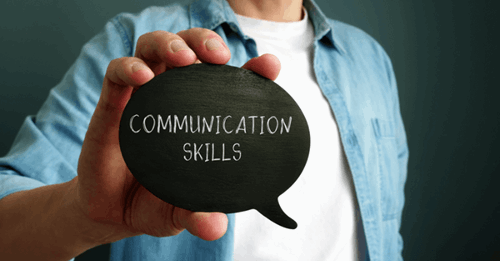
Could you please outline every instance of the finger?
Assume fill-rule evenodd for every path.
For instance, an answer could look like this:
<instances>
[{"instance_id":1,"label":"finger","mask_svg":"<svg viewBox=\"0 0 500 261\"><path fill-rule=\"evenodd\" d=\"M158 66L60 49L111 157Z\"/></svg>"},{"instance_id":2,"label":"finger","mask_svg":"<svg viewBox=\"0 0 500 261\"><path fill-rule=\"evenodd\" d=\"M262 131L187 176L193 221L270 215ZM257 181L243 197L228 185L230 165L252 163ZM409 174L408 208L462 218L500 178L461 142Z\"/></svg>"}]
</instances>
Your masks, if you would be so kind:
<instances>
[{"instance_id":1,"label":"finger","mask_svg":"<svg viewBox=\"0 0 500 261\"><path fill-rule=\"evenodd\" d=\"M182 227L186 229L193 235L205 240L210 241L216 240L220 238L227 232L228 219L226 215L227 214L214 212L210 213L202 212L193 212L180 208L176 208L177 213L174 216L177 218L176 223Z\"/></svg>"},{"instance_id":2,"label":"finger","mask_svg":"<svg viewBox=\"0 0 500 261\"><path fill-rule=\"evenodd\" d=\"M92 117L83 143L78 166L79 183L92 190L88 195L95 199L101 195L105 195L109 191L117 191L115 189L124 180L116 181L116 176L108 175L111 173L124 173L127 169L123 161L120 150L118 135L121 116L126 105L134 89L150 80L154 77L153 73L142 60L134 57L125 57L111 61L108 66L99 100ZM112 184L115 188L109 186L105 188L95 185L97 184ZM112 166L111 172L108 166Z\"/></svg>"},{"instance_id":3,"label":"finger","mask_svg":"<svg viewBox=\"0 0 500 261\"><path fill-rule=\"evenodd\" d=\"M196 54L196 55L200 61L205 63L220 64L226 64L229 60L231 56L229 48L227 46L219 35L213 31L207 29L201 28L192 28L187 30L181 31L177 33Z\"/></svg>"},{"instance_id":4,"label":"finger","mask_svg":"<svg viewBox=\"0 0 500 261\"><path fill-rule=\"evenodd\" d=\"M271 54L264 54L258 57L250 59L249 61L242 66L243 69L247 69L252 71L262 76L274 81L278 77L281 67L279 59L275 56Z\"/></svg>"},{"instance_id":5,"label":"finger","mask_svg":"<svg viewBox=\"0 0 500 261\"><path fill-rule=\"evenodd\" d=\"M102 88L114 87L125 86L129 86L136 87L142 85L154 77L153 73L144 61L138 58L134 57L125 57L112 60L108 66L105 76L105 80Z\"/></svg>"},{"instance_id":6,"label":"finger","mask_svg":"<svg viewBox=\"0 0 500 261\"><path fill-rule=\"evenodd\" d=\"M115 136L117 131L122 113L134 89L142 85L152 79L154 75L150 68L141 59L133 57L126 57L112 60L108 66L104 80L100 98L97 105L89 127L88 134L90 138L99 143L105 144L109 142L117 140Z\"/></svg>"},{"instance_id":7,"label":"finger","mask_svg":"<svg viewBox=\"0 0 500 261\"><path fill-rule=\"evenodd\" d=\"M196 61L196 54L189 47L181 37L172 33L164 31L157 31L153 32L147 33L139 37L136 49L135 56L145 61L153 70L157 75L168 69L185 66L192 64Z\"/></svg>"}]
</instances>

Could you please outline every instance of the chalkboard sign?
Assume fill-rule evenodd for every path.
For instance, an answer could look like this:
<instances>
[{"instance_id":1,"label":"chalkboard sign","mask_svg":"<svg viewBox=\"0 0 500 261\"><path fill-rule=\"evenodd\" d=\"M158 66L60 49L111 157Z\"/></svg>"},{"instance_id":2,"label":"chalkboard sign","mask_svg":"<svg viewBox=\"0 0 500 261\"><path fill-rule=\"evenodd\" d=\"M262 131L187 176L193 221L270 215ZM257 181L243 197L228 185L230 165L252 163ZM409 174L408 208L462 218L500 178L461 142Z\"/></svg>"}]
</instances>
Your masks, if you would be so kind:
<instances>
[{"instance_id":1,"label":"chalkboard sign","mask_svg":"<svg viewBox=\"0 0 500 261\"><path fill-rule=\"evenodd\" d=\"M128 168L137 180L155 196L175 206L193 211L231 213L255 209L275 223L287 228L297 228L296 222L286 215L278 204L277 198L295 182L303 170L309 154L310 138L307 122L299 107L289 94L274 82L248 70L224 65L197 64L170 70L158 75L133 94L125 109L121 119L119 135L121 151Z\"/></svg>"}]
</instances>

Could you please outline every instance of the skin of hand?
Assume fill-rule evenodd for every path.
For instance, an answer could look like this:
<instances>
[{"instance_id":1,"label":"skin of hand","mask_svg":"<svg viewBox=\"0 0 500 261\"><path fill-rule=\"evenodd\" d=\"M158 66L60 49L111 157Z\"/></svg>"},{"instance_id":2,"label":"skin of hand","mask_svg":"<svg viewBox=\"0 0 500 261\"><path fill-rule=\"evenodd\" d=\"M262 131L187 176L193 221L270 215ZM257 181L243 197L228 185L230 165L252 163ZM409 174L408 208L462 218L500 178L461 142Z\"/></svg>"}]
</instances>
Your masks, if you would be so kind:
<instances>
[{"instance_id":1,"label":"skin of hand","mask_svg":"<svg viewBox=\"0 0 500 261\"><path fill-rule=\"evenodd\" d=\"M122 238L143 234L161 237L177 235L186 228L192 234L204 240L215 240L223 236L227 229L228 218L224 213L209 213L193 212L173 206L157 198L136 181L126 166L121 154L118 137L121 114L134 91L157 75L172 68L185 66L198 62L218 64L228 63L231 53L221 37L209 29L193 28L176 34L163 31L157 31L145 34L138 39L135 57L124 57L111 61L107 69L100 98L93 115L83 144L78 166L78 176L70 182L76 209L100 230L93 236L93 240L103 243L113 242ZM241 68L249 69L271 80L276 79L280 70L280 63L274 55L266 54L250 60Z\"/></svg>"}]
</instances>

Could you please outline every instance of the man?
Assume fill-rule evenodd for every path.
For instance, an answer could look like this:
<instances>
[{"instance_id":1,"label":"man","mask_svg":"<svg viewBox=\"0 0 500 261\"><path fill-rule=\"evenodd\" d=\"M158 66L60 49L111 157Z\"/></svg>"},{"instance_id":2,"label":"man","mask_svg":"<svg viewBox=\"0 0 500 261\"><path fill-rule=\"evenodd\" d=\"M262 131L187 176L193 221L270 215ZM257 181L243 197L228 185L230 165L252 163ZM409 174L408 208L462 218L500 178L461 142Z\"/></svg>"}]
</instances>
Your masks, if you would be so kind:
<instances>
[{"instance_id":1,"label":"man","mask_svg":"<svg viewBox=\"0 0 500 261\"><path fill-rule=\"evenodd\" d=\"M191 5L148 9L136 16L125 14L113 18L102 32L85 45L80 56L58 86L54 88L36 118L30 116L24 123L10 153L0 160L0 229L3 235L0 244L0 255L7 260L67 260L96 245L112 242L110 260L301 260L401 260L402 241L399 234L408 151L399 109L396 85L390 61L381 47L372 39L358 29L327 19L312 1L283 0L269 1L194 1ZM296 219L299 225L297 231L280 228L251 211L228 215L220 213L195 213L175 207L156 198L133 178L122 159L118 143L118 124L124 107L135 89L165 70L197 62L241 66L276 81L288 91L301 107L311 128L311 153L303 175L279 200L284 210Z\"/></svg>"}]
</instances>

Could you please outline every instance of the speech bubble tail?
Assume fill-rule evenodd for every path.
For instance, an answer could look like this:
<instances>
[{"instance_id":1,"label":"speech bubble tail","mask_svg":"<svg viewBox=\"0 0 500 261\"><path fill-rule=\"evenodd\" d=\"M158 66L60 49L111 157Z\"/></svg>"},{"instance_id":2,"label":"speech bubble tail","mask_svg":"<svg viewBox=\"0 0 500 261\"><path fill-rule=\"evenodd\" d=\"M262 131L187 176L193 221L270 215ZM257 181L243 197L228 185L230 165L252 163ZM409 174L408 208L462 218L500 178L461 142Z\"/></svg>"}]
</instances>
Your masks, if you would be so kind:
<instances>
[{"instance_id":1,"label":"speech bubble tail","mask_svg":"<svg viewBox=\"0 0 500 261\"><path fill-rule=\"evenodd\" d=\"M276 199L275 204L270 204L263 207L258 208L257 211L270 220L275 223L283 227L291 229L295 229L297 228L297 224L295 221L285 214L278 202Z\"/></svg>"}]
</instances>

